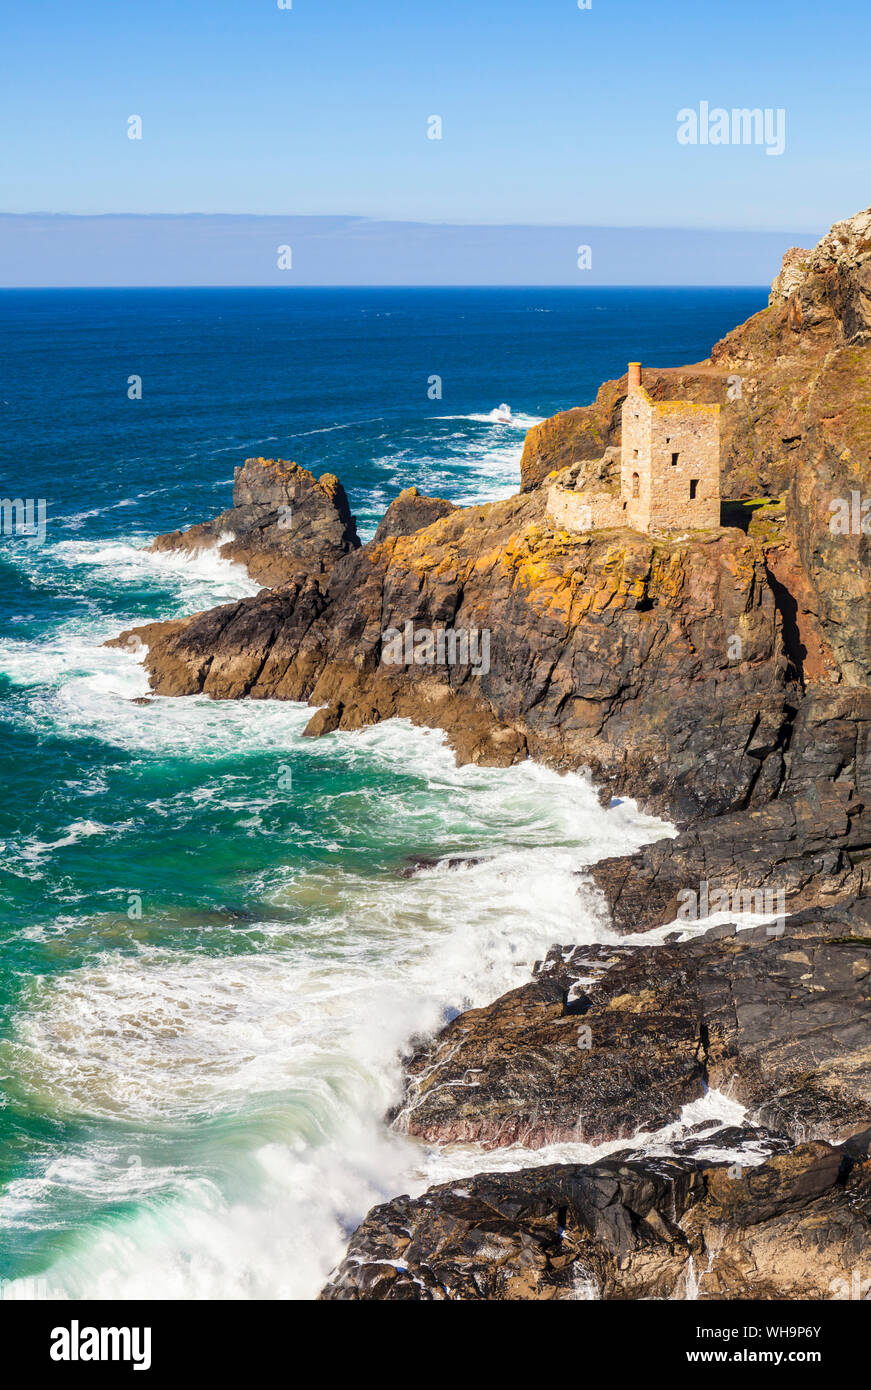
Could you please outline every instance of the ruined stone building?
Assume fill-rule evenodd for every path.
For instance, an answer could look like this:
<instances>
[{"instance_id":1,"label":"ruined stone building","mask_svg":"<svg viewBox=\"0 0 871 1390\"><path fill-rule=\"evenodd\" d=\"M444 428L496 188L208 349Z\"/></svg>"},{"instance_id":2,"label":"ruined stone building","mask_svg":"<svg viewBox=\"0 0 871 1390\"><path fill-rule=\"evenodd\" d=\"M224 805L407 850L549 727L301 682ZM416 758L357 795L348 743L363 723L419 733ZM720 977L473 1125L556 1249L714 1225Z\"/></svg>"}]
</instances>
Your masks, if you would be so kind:
<instances>
[{"instance_id":1,"label":"ruined stone building","mask_svg":"<svg viewBox=\"0 0 871 1390\"><path fill-rule=\"evenodd\" d=\"M596 492L575 490L555 484L548 493L548 515L553 523L565 529L578 530L625 527L646 533L716 528L720 520L719 405L696 404L682 401L653 401L644 388L640 363L629 363L627 395L622 408L622 436L619 487Z\"/></svg>"}]
</instances>

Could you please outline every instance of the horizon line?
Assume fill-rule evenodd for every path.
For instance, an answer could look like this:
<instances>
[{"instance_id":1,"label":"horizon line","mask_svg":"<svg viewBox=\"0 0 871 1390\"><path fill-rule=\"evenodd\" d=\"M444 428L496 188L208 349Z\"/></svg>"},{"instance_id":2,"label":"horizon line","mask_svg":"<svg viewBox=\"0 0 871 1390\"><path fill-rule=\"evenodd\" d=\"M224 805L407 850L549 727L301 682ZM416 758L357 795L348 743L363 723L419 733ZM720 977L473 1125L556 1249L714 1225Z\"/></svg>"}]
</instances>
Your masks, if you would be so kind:
<instances>
[{"instance_id":1,"label":"horizon line","mask_svg":"<svg viewBox=\"0 0 871 1390\"><path fill-rule=\"evenodd\" d=\"M0 293L20 293L68 291L98 292L182 290L197 291L245 291L249 290L298 293L309 291L387 290L396 291L414 290L438 292L462 289L525 291L571 290L587 293L615 290L628 291L645 290L656 291L697 291L770 290L770 283L714 284L705 283L691 284L623 283L584 285L565 283L532 284L459 282L454 284L406 284L374 283L284 285L278 284L227 285L218 283L211 285L170 284L88 285L0 285Z\"/></svg>"}]
</instances>

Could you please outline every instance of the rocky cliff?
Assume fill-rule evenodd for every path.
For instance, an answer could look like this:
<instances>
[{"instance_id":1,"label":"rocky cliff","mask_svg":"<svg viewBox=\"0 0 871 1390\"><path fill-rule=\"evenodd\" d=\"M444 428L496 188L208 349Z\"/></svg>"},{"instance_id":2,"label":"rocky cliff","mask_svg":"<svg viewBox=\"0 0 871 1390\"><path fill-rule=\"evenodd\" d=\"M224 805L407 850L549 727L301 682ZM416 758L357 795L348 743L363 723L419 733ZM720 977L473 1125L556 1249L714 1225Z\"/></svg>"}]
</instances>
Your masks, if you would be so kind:
<instances>
[{"instance_id":1,"label":"rocky cliff","mask_svg":"<svg viewBox=\"0 0 871 1390\"><path fill-rule=\"evenodd\" d=\"M697 939L658 946L557 946L537 969L535 979L486 1007L461 1014L408 1059L406 1091L393 1119L402 1131L436 1143L473 1142L487 1149L520 1142L527 1148L566 1142L602 1143L658 1130L679 1120L682 1107L715 1087L748 1108L751 1119L795 1140L817 1137L836 1144L867 1128L871 1112L871 901L852 899L841 907L796 913L782 922L736 932L734 927L715 928Z\"/></svg>"},{"instance_id":2,"label":"rocky cliff","mask_svg":"<svg viewBox=\"0 0 871 1390\"><path fill-rule=\"evenodd\" d=\"M347 1256L320 1297L326 1301L535 1301L594 1299L825 1299L858 1297L856 1273L871 1235L871 1167L867 1136L840 1147L815 1142L770 1157L761 1165L741 1167L681 1153L666 1159L620 1153L591 1165L553 1165L510 1174L488 1173L436 1187L420 1198L400 1197L374 1209L352 1237Z\"/></svg>"},{"instance_id":3,"label":"rocky cliff","mask_svg":"<svg viewBox=\"0 0 871 1390\"><path fill-rule=\"evenodd\" d=\"M547 522L545 483L553 478L605 486L615 471L625 379L603 384L594 404L561 413L528 434L520 495L464 510L409 489L391 505L373 541L361 548L341 485L277 460L249 460L237 478L233 509L210 524L160 539L158 546L218 545L272 588L248 600L120 636L145 642L150 683L159 694L306 700L317 707L306 732L313 736L400 716L444 729L461 759L504 765L531 756L561 768L589 768L604 796L623 791L677 822L678 835L579 874L579 889L595 896L616 946L555 948L528 986L450 1023L407 1059L405 1094L392 1122L417 1137L490 1146L572 1139L613 1142L669 1124L710 1086L727 1088L749 1108L751 1126L729 1142L762 1144L768 1159L744 1182L692 1152L493 1175L377 1208L362 1225L325 1298L525 1298L681 1296L705 1269L701 1296L815 1297L846 1276L869 1235L867 1144L856 1137L871 1124L871 1048L868 1043L871 834L871 635L865 493L871 494L871 211L836 225L815 249L788 251L766 308L724 338L702 364L644 374L651 396L719 402L723 409L724 525L709 531L654 539L624 530L571 534ZM632 935L674 920L683 893L702 888L739 900L757 890L781 895L777 926L636 947Z\"/></svg>"},{"instance_id":4,"label":"rocky cliff","mask_svg":"<svg viewBox=\"0 0 871 1390\"><path fill-rule=\"evenodd\" d=\"M147 668L158 693L180 695L204 692L216 698L289 698L329 707L315 727L352 728L398 714L445 728L462 758L503 764L531 754L560 767L588 766L602 786L642 794L646 804L686 819L767 801L783 778L783 758L800 691L799 678L782 643L783 622L760 543L734 529L687 541L621 535L553 533L544 522L543 498L535 495L453 513L409 536L392 536L338 561L326 578L310 577L192 619L131 634L148 642ZM487 634L486 660L454 663L386 662L385 632L406 632L419 632Z\"/></svg>"},{"instance_id":5,"label":"rocky cliff","mask_svg":"<svg viewBox=\"0 0 871 1390\"><path fill-rule=\"evenodd\" d=\"M645 371L645 385L652 397L721 403L723 497L732 498L784 497L787 501L786 538L792 553L791 596L798 615L824 650L836 679L862 686L871 678L871 633L863 600L868 591L870 519L846 533L832 530L832 503L859 493L859 508L871 495L871 208L835 225L813 250L789 249L773 286L768 307L716 343L706 361L684 368ZM626 387L626 377L603 384L594 404L565 412L529 431L521 466L524 490L535 490L550 474L569 468L585 482L606 450L620 444L619 418Z\"/></svg>"},{"instance_id":6,"label":"rocky cliff","mask_svg":"<svg viewBox=\"0 0 871 1390\"><path fill-rule=\"evenodd\" d=\"M214 520L156 538L152 548L157 551L177 550L191 552L216 547L222 556L246 567L254 580L270 586L281 584L299 573L326 573L337 559L359 547L360 543L344 489L336 477L326 472L318 479L295 463L277 459L250 458L236 471L232 507Z\"/></svg>"}]
</instances>

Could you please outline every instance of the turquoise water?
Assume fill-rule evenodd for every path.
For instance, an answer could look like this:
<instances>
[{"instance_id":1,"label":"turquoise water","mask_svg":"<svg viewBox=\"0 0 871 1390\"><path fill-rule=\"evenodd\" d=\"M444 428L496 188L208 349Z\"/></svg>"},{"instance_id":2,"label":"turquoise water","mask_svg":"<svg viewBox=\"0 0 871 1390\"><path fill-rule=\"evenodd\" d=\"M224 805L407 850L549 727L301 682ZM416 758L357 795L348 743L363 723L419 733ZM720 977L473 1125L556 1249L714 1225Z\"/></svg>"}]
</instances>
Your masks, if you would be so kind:
<instances>
[{"instance_id":1,"label":"turquoise water","mask_svg":"<svg viewBox=\"0 0 871 1390\"><path fill-rule=\"evenodd\" d=\"M475 1152L438 1153L386 1132L380 1118L397 1093L399 1048L448 1013L520 982L547 945L600 934L595 905L572 874L579 865L650 839L663 829L628 803L603 810L584 780L535 768L457 770L439 735L397 724L303 741L307 709L282 703L132 702L148 688L138 661L101 643L133 622L185 613L257 591L244 572L206 554L193 561L144 551L153 534L215 514L229 503L233 467L253 452L286 456L341 475L366 535L395 491L413 482L463 502L510 494L516 487L524 430L537 418L586 398L631 355L670 363L701 358L712 340L762 303L759 292L497 291L209 292L0 293L0 419L4 440L3 495L46 498L48 519L44 544L0 536L0 709L4 798L0 810L0 1275L6 1296L313 1297L348 1235L372 1201L481 1165ZM413 856L467 858L465 866L406 875ZM429 373L443 374L445 399L426 400ZM127 375L143 375L143 401L126 400ZM506 400L516 423L495 425L489 413ZM523 1159L488 1155L487 1167Z\"/></svg>"}]
</instances>

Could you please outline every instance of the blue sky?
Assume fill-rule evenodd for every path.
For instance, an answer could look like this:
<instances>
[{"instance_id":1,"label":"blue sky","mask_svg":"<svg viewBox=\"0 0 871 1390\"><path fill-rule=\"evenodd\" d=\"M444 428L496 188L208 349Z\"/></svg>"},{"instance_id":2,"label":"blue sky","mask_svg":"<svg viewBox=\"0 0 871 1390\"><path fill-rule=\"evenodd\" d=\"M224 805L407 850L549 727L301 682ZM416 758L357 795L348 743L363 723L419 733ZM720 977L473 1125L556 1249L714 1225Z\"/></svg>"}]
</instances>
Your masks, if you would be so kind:
<instances>
[{"instance_id":1,"label":"blue sky","mask_svg":"<svg viewBox=\"0 0 871 1390\"><path fill-rule=\"evenodd\" d=\"M350 215L406 220L764 228L820 228L871 203L871 92L866 69L871 22L867 0L837 0L825 6L798 1L594 0L589 11L570 0L297 0L287 12L273 0L98 0L13 6L6 0L0 94L0 210L16 212L207 212ZM771 158L759 147L679 147L675 114L704 100L713 105L783 107L787 114L787 152ZM443 140L426 140L426 118L435 113L444 118ZM143 141L127 140L127 117L142 116Z\"/></svg>"},{"instance_id":2,"label":"blue sky","mask_svg":"<svg viewBox=\"0 0 871 1390\"><path fill-rule=\"evenodd\" d=\"M587 10L573 0L295 0L287 11L274 0L89 0L82 6L54 0L14 7L5 0L0 97L0 215L0 269L0 284L285 283L262 258L271 255L273 224L256 220L280 216L303 241L293 283L341 283L346 262L348 283L489 283L486 235L464 240L463 225L571 229L566 242L532 232L504 237L491 261L500 283L574 283L573 245L597 241L596 228L701 229L721 239L670 240L667 233L633 244L602 235L591 281L614 283L758 283L778 269L772 245L813 244L833 222L871 204L871 89L867 77L871 11L866 0L836 0L824 7L801 0L591 0ZM786 150L772 157L760 145L679 144L678 112L713 107L753 107L785 112ZM251 222L228 227L199 225L164 222L158 235L129 221L83 222L83 216L193 214L245 215ZM339 240L331 223L307 229L310 217L345 219ZM426 138L432 115L444 122L440 141ZM128 139L129 117L142 118L142 140ZM441 225L445 235L428 240L418 231L422 224ZM32 213L53 214L51 225L21 218ZM75 215L65 232L57 215Z\"/></svg>"}]
</instances>

